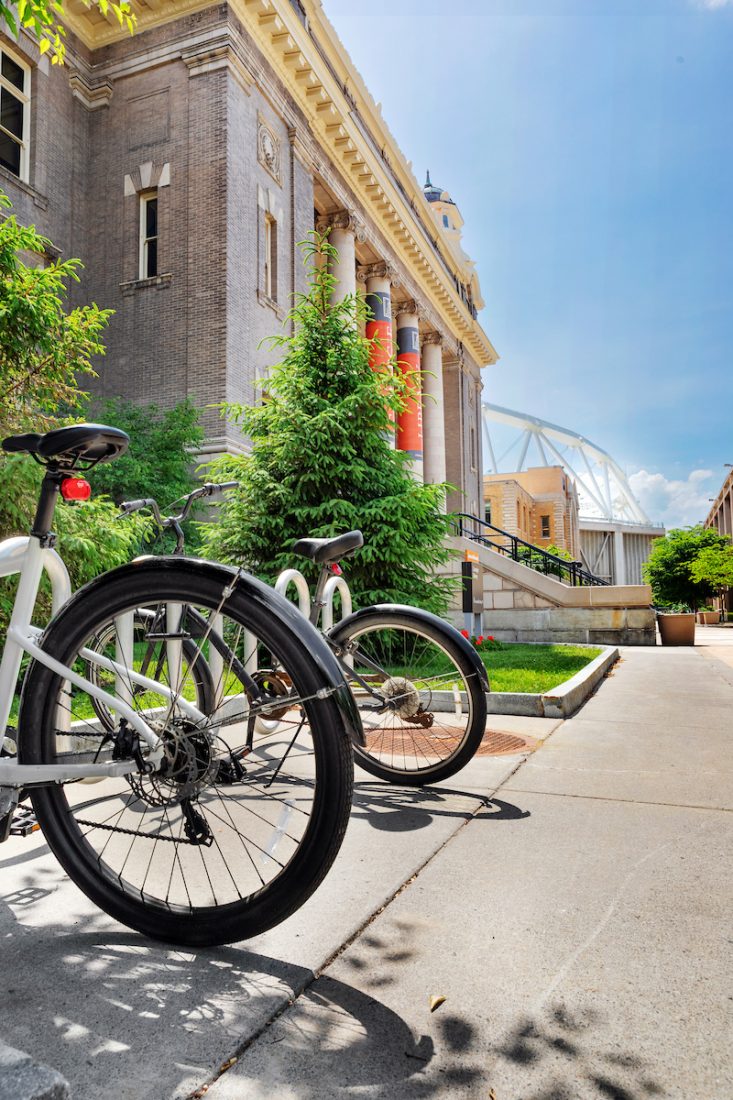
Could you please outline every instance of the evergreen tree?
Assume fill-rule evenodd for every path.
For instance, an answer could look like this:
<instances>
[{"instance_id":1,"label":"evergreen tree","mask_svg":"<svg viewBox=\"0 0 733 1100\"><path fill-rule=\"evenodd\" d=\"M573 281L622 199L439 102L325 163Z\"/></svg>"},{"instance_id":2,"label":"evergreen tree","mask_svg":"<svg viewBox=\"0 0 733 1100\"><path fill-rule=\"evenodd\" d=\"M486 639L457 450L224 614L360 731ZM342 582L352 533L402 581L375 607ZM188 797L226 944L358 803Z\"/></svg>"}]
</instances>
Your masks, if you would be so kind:
<instances>
[{"instance_id":1,"label":"evergreen tree","mask_svg":"<svg viewBox=\"0 0 733 1100\"><path fill-rule=\"evenodd\" d=\"M272 344L284 354L267 379L261 405L250 407L227 405L224 414L239 425L252 442L250 455L221 458L214 465L218 480L238 479L241 487L222 508L219 522L204 526L205 552L214 559L242 564L271 583L282 569L295 564L313 578L315 570L304 558L295 562L291 550L296 539L306 536L330 537L356 527L364 532L365 546L346 565L347 578L358 606L382 601L411 603L440 613L446 610L452 581L434 574L449 558L443 539L449 532L449 520L441 511L446 486L417 484L409 472L409 457L391 447L392 415L403 409L416 380L398 371L376 373L369 365L370 342L360 334L367 307L356 295L331 303L334 280L328 267L337 253L325 237L315 234L302 246L309 275L309 293L297 296L291 315L292 334L275 337Z\"/></svg>"}]
</instances>

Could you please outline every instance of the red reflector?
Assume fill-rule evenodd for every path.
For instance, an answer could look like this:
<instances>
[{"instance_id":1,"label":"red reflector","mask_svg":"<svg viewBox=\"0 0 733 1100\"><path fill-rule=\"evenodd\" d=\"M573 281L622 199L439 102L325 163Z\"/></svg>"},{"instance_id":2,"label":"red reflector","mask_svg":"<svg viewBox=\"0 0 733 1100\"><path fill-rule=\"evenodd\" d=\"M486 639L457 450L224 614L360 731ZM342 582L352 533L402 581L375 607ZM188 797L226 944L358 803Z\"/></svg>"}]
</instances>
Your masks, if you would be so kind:
<instances>
[{"instance_id":1,"label":"red reflector","mask_svg":"<svg viewBox=\"0 0 733 1100\"><path fill-rule=\"evenodd\" d=\"M85 479L79 478L65 478L61 483L61 493L65 501L84 501L90 499L92 490L90 485Z\"/></svg>"},{"instance_id":2,"label":"red reflector","mask_svg":"<svg viewBox=\"0 0 733 1100\"><path fill-rule=\"evenodd\" d=\"M333 574L338 576L342 575L342 570L339 564L335 563L332 563L330 568L332 573Z\"/></svg>"}]
</instances>

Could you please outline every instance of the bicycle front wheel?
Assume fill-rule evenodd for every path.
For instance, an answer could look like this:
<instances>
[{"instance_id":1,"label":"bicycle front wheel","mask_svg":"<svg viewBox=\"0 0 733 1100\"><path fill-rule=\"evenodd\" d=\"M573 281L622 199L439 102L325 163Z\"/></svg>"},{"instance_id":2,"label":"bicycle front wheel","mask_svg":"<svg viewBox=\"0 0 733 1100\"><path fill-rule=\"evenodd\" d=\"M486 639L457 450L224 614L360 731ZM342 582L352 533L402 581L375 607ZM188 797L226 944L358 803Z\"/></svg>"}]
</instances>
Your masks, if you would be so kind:
<instances>
[{"instance_id":1,"label":"bicycle front wheel","mask_svg":"<svg viewBox=\"0 0 733 1100\"><path fill-rule=\"evenodd\" d=\"M356 763L372 775L392 783L418 786L446 779L465 766L478 749L485 731L487 711L486 696L475 665L464 653L452 627L436 618L408 608L366 609L337 625L328 635L339 650L346 675L360 711L366 743L364 747L354 745Z\"/></svg>"},{"instance_id":2,"label":"bicycle front wheel","mask_svg":"<svg viewBox=\"0 0 733 1100\"><path fill-rule=\"evenodd\" d=\"M141 765L123 778L104 778L92 787L79 783L34 789L32 803L48 844L70 877L97 905L119 921L152 937L188 945L218 945L255 936L293 913L319 885L339 849L350 812L353 764L348 725L354 704L323 639L284 600L252 578L207 563L171 558L135 562L96 580L78 593L49 626L43 648L56 660L88 679L89 666L106 668L101 687L139 713L163 743L164 759L149 774L132 729L108 703L103 712L87 690L76 688L38 662L32 665L24 688L19 725L19 761L25 764L74 763L136 757ZM281 720L264 733L255 728L258 716L274 714ZM206 669L208 712L202 716L201 670ZM269 671L275 662L279 671L276 691Z\"/></svg>"}]
</instances>

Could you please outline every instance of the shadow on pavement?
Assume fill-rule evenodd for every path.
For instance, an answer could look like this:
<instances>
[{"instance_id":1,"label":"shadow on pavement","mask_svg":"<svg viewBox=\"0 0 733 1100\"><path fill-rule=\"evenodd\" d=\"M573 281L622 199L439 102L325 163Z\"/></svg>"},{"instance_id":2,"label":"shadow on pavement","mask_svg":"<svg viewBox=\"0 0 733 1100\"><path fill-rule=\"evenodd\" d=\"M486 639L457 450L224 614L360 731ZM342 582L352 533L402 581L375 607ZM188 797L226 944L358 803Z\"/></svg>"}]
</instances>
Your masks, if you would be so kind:
<instances>
[{"instance_id":1,"label":"shadow on pavement","mask_svg":"<svg viewBox=\"0 0 733 1100\"><path fill-rule=\"evenodd\" d=\"M480 807L479 815L481 820L514 820L529 817L530 813L512 804L499 799L484 797L474 792L442 787L401 787L380 783L357 782L354 787L354 793L352 814L367 821L370 826L381 831L396 832L408 832L428 827L434 819L441 818L467 819L474 809ZM465 799L474 804L470 809L466 809ZM464 800L463 804L458 804L457 799Z\"/></svg>"},{"instance_id":2,"label":"shadow on pavement","mask_svg":"<svg viewBox=\"0 0 733 1100\"><path fill-rule=\"evenodd\" d=\"M181 949L154 942L124 930L110 931L107 917L95 913L71 926L45 921L41 927L27 927L18 908L33 905L52 891L31 882L0 898L0 933L4 954L0 988L3 1010L2 1039L58 1070L70 1081L73 1100L89 1100L114 1096L116 1100L153 1100L186 1096L213 1073L251 1032L255 1032L309 982L310 970L237 947L207 950Z\"/></svg>"},{"instance_id":3,"label":"shadow on pavement","mask_svg":"<svg viewBox=\"0 0 733 1100\"><path fill-rule=\"evenodd\" d=\"M300 1001L267 1031L234 1072L224 1074L221 1093L215 1090L213 1100L284 1095L304 1100L355 1096L363 1087L371 1098L410 1100L434 1097L488 1098L521 1100L649 1100L670 1095L651 1075L645 1060L609 1041L604 1043L604 1019L592 1010L570 1013L561 1005L552 1006L537 1019L522 1019L498 1043L488 1038L492 1014L489 1000L486 1014L477 1022L455 1012L425 1013L424 1029L413 1029L387 1006L342 982L322 976Z\"/></svg>"}]
</instances>

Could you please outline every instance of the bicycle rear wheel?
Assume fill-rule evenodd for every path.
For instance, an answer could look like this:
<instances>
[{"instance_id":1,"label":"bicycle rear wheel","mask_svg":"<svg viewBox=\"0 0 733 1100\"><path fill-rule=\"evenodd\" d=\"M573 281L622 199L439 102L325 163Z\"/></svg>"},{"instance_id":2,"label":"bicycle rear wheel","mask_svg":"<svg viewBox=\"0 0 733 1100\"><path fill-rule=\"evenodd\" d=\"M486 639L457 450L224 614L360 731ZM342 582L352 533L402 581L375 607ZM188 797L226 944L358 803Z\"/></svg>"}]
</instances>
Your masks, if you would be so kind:
<instances>
[{"instance_id":1,"label":"bicycle rear wheel","mask_svg":"<svg viewBox=\"0 0 733 1100\"><path fill-rule=\"evenodd\" d=\"M350 812L353 763L349 736L354 704L326 644L287 603L261 583L218 566L175 558L136 562L104 576L80 591L54 620L43 639L46 652L83 676L90 662L107 661L106 691L128 702L158 734L165 748L165 758L151 775L139 768L124 778L105 778L90 788L78 783L34 789L33 807L49 845L71 878L97 905L119 921L155 938L190 945L217 945L251 937L280 922L300 907L322 880L339 848ZM108 730L86 690L68 689L61 678L36 661L25 683L19 724L19 761L42 764L131 756L136 749L130 728L117 718L115 730ZM258 667L270 667L274 657L287 678L288 699L277 695L280 723L265 735L255 729L257 715L271 713L274 696L261 686ZM206 668L216 701L205 717L194 717L202 694L196 664ZM147 661L148 681L140 691L140 665Z\"/></svg>"},{"instance_id":2,"label":"bicycle rear wheel","mask_svg":"<svg viewBox=\"0 0 733 1100\"><path fill-rule=\"evenodd\" d=\"M478 675L476 662L467 658L453 628L434 617L409 608L364 609L336 626L329 635L351 667L344 669L361 714L366 746L354 745L356 763L372 775L392 783L418 786L446 779L465 766L478 750L486 728L487 707L483 681Z\"/></svg>"}]
</instances>

